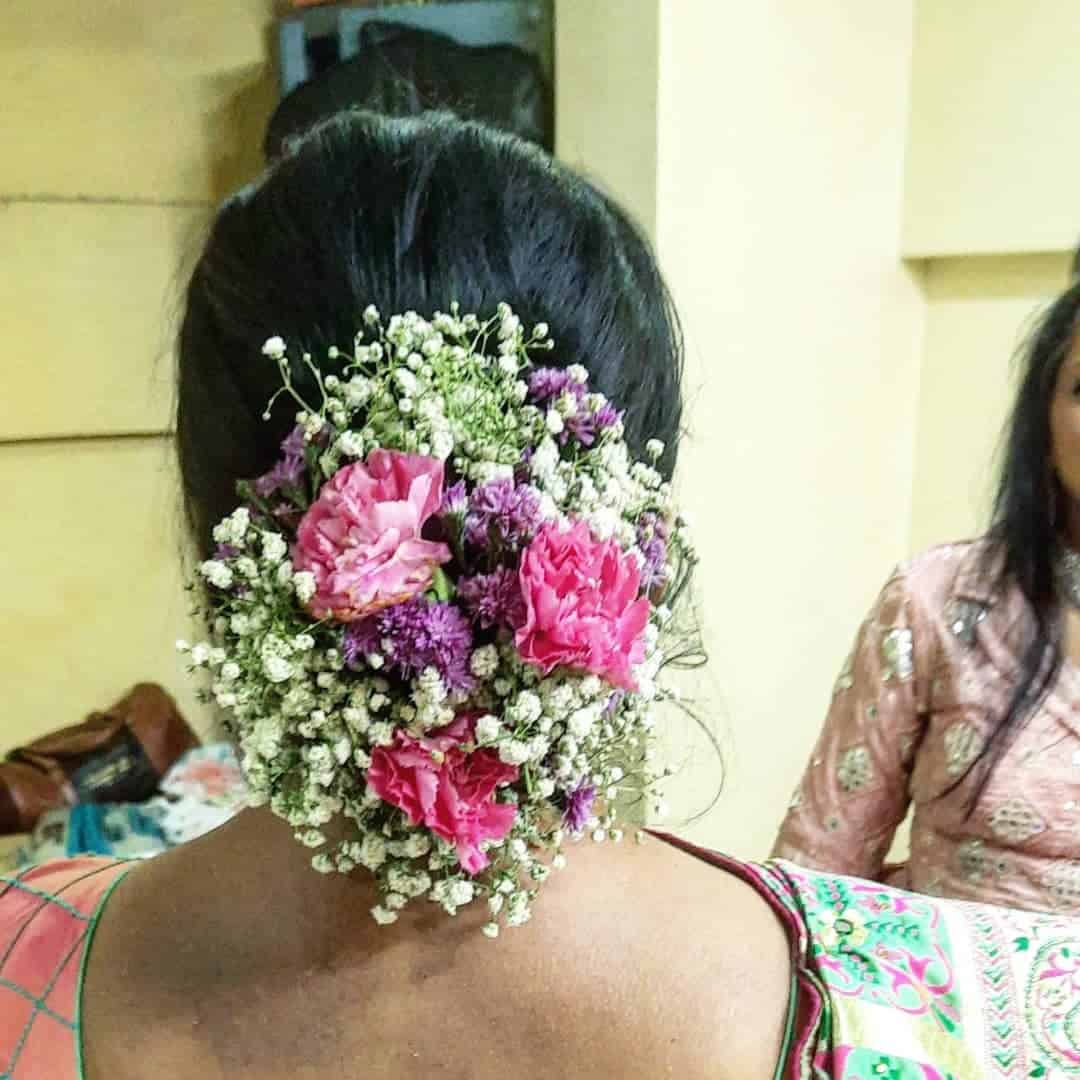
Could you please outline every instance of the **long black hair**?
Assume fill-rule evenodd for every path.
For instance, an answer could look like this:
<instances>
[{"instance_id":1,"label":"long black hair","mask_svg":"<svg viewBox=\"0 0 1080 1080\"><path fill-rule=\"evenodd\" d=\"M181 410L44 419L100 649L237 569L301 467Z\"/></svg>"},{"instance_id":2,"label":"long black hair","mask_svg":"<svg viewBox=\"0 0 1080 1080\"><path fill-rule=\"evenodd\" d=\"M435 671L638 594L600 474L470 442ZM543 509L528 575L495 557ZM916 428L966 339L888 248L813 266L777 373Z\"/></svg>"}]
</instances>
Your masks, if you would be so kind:
<instances>
[{"instance_id":1,"label":"long black hair","mask_svg":"<svg viewBox=\"0 0 1080 1080\"><path fill-rule=\"evenodd\" d=\"M998 720L977 762L979 775L970 804L973 808L1008 747L1056 680L1063 662L1059 607L1054 584L1053 556L1059 526L1058 511L1064 500L1053 468L1050 411L1059 374L1074 342L1080 311L1080 279L1075 279L1040 318L1028 340L1023 358L1022 378L1005 433L1003 455L986 555L985 573L997 575L997 585L1015 584L1025 599L1029 613L1026 644L1021 655L1017 680L1005 711Z\"/></svg>"},{"instance_id":2,"label":"long black hair","mask_svg":"<svg viewBox=\"0 0 1080 1080\"><path fill-rule=\"evenodd\" d=\"M190 282L179 340L177 443L187 508L201 551L211 549L211 528L236 505L235 484L268 470L293 419L290 407L281 399L266 423L261 417L277 381L276 369L259 354L262 342L276 334L322 358L330 346L350 343L367 304L387 314L414 310L429 315L458 301L464 311L484 316L506 300L527 325L546 321L557 344L550 363L586 365L598 389L624 409L627 441L639 456L648 438L662 439L667 448L659 467L670 476L681 426L681 338L673 308L649 246L626 215L591 185L521 139L437 113L406 121L352 111L330 119L295 141L257 183L222 206ZM305 386L300 364L292 378Z\"/></svg>"}]
</instances>

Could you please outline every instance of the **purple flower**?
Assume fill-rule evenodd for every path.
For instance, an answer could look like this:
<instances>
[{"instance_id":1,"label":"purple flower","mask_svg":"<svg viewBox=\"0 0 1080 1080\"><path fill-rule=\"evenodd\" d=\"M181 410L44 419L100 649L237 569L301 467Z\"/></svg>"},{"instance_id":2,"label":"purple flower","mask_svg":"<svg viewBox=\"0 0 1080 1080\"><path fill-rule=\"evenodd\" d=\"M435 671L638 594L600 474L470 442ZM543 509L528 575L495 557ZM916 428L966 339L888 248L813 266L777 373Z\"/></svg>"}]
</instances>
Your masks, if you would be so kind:
<instances>
[{"instance_id":1,"label":"purple flower","mask_svg":"<svg viewBox=\"0 0 1080 1080\"><path fill-rule=\"evenodd\" d=\"M254 489L259 496L265 499L283 487L297 486L305 467L305 446L303 430L297 425L281 443L282 457L268 472L254 480Z\"/></svg>"},{"instance_id":2,"label":"purple flower","mask_svg":"<svg viewBox=\"0 0 1080 1080\"><path fill-rule=\"evenodd\" d=\"M592 445L595 440L596 431L595 416L586 410L580 410L573 415L564 418L564 430L560 437L571 435L582 445L588 447Z\"/></svg>"},{"instance_id":3,"label":"purple flower","mask_svg":"<svg viewBox=\"0 0 1080 1080\"><path fill-rule=\"evenodd\" d=\"M473 491L466 520L466 540L477 546L486 546L493 542L508 546L519 546L531 539L541 523L540 499L537 491L528 484L515 485L511 479L501 479L478 487Z\"/></svg>"},{"instance_id":4,"label":"purple flower","mask_svg":"<svg viewBox=\"0 0 1080 1080\"><path fill-rule=\"evenodd\" d=\"M651 593L654 588L665 583L667 579L667 548L665 542L658 537L654 537L641 547L645 560L641 573L641 587L646 594Z\"/></svg>"},{"instance_id":5,"label":"purple flower","mask_svg":"<svg viewBox=\"0 0 1080 1080\"><path fill-rule=\"evenodd\" d=\"M596 790L594 786L583 782L573 791L568 794L562 822L571 833L580 833L586 826L591 818L596 794Z\"/></svg>"},{"instance_id":6,"label":"purple flower","mask_svg":"<svg viewBox=\"0 0 1080 1080\"><path fill-rule=\"evenodd\" d=\"M239 553L238 549L231 545L227 544L220 544L216 546L213 557L216 560L220 561L235 558Z\"/></svg>"},{"instance_id":7,"label":"purple flower","mask_svg":"<svg viewBox=\"0 0 1080 1080\"><path fill-rule=\"evenodd\" d=\"M505 567L501 567L489 574L480 574L460 580L458 587L458 594L463 604L481 628L503 625L516 629L525 622L526 611L517 573Z\"/></svg>"},{"instance_id":8,"label":"purple flower","mask_svg":"<svg viewBox=\"0 0 1080 1080\"><path fill-rule=\"evenodd\" d=\"M613 426L622 419L622 415L606 400L595 413L589 407L587 386L574 379L564 370L549 367L535 369L528 378L529 399L537 406L555 402L566 393L573 397L577 410L571 415L564 417L564 428L559 437L560 443L565 444L571 435L583 446L590 446L594 443L597 433Z\"/></svg>"},{"instance_id":9,"label":"purple flower","mask_svg":"<svg viewBox=\"0 0 1080 1080\"><path fill-rule=\"evenodd\" d=\"M593 416L593 423L598 430L603 430L614 426L620 422L623 417L623 413L612 406L610 402L605 402Z\"/></svg>"},{"instance_id":10,"label":"purple flower","mask_svg":"<svg viewBox=\"0 0 1080 1080\"><path fill-rule=\"evenodd\" d=\"M610 696L603 710L603 715L606 720L612 719L615 715L619 707L626 696L626 692L621 690L616 690Z\"/></svg>"},{"instance_id":11,"label":"purple flower","mask_svg":"<svg viewBox=\"0 0 1080 1080\"><path fill-rule=\"evenodd\" d=\"M281 447L282 452L288 457L303 458L306 446L303 429L297 424L282 442Z\"/></svg>"},{"instance_id":12,"label":"purple flower","mask_svg":"<svg viewBox=\"0 0 1080 1080\"><path fill-rule=\"evenodd\" d=\"M536 404L544 404L552 400L556 400L568 391L579 401L584 400L586 393L585 387L572 378L566 370L549 367L540 367L533 370L528 377L528 394L531 401Z\"/></svg>"},{"instance_id":13,"label":"purple flower","mask_svg":"<svg viewBox=\"0 0 1080 1080\"><path fill-rule=\"evenodd\" d=\"M460 480L445 491L439 514L444 515L459 515L465 513L468 505L468 500L465 482Z\"/></svg>"},{"instance_id":14,"label":"purple flower","mask_svg":"<svg viewBox=\"0 0 1080 1080\"><path fill-rule=\"evenodd\" d=\"M430 667L438 671L449 690L469 690L475 685L469 669L473 640L469 621L460 609L449 603L433 603L421 596L385 609L372 617L349 625L343 638L342 652L347 664L354 669L362 656L378 653L383 656L389 668L408 678Z\"/></svg>"},{"instance_id":15,"label":"purple flower","mask_svg":"<svg viewBox=\"0 0 1080 1080\"><path fill-rule=\"evenodd\" d=\"M642 515L638 523L638 545L644 557L644 562L641 573L641 587L647 595L656 587L665 583L667 579L667 541L669 534L666 522L656 513L647 513Z\"/></svg>"}]
</instances>

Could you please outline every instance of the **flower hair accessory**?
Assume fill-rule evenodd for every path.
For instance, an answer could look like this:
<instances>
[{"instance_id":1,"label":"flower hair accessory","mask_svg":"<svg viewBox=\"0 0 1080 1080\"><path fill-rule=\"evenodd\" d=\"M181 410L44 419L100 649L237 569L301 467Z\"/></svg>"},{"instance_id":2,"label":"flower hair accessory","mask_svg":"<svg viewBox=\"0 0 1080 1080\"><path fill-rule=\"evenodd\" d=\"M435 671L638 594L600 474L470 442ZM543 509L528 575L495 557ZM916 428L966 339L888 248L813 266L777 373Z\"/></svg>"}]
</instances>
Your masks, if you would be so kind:
<instances>
[{"instance_id":1,"label":"flower hair accessory","mask_svg":"<svg viewBox=\"0 0 1080 1080\"><path fill-rule=\"evenodd\" d=\"M201 565L211 641L181 646L194 668L211 671L209 698L225 709L255 804L268 804L313 851L315 869L347 873L362 865L374 874L381 896L373 918L390 924L411 900L427 897L451 913L476 900L488 905L487 935L527 922L538 886L565 862L564 845L583 836L620 841L619 813L638 804L660 813L659 780L651 746L655 706L669 695L656 684L664 660L659 641L694 556L669 488L654 466L664 446L649 442L651 463L631 460L619 411L589 385L586 369L541 367L532 358L554 348L543 323L528 333L506 304L488 321L460 313L382 317L370 307L351 350L329 349L326 374L306 353L294 364L281 337L269 338L262 350L301 409L272 470L240 487L241 506L215 528L216 555Z\"/></svg>"}]
</instances>

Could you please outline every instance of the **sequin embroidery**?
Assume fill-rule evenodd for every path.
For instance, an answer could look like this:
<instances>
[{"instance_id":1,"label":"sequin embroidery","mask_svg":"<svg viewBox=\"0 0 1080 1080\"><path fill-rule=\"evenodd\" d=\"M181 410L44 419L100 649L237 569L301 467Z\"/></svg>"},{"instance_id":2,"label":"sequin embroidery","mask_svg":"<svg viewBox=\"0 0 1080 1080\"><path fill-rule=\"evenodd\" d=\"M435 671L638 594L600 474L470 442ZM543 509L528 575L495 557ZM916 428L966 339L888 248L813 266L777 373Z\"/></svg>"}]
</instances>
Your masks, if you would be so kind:
<instances>
[{"instance_id":1,"label":"sequin embroidery","mask_svg":"<svg viewBox=\"0 0 1080 1080\"><path fill-rule=\"evenodd\" d=\"M976 601L953 596L948 602L945 609L945 618L952 632L962 642L969 647L975 644L975 628L986 617L988 610L985 605Z\"/></svg>"},{"instance_id":2,"label":"sequin embroidery","mask_svg":"<svg viewBox=\"0 0 1080 1080\"><path fill-rule=\"evenodd\" d=\"M1006 870L1006 862L1002 857L994 858L987 852L984 842L979 839L972 839L961 844L955 851L956 865L961 875L972 884L979 884L987 874L1001 875Z\"/></svg>"},{"instance_id":3,"label":"sequin embroidery","mask_svg":"<svg viewBox=\"0 0 1080 1080\"><path fill-rule=\"evenodd\" d=\"M995 808L989 816L990 827L995 836L1009 843L1020 844L1043 832L1046 827L1046 823L1034 808L1026 801L1020 798L1011 798Z\"/></svg>"},{"instance_id":4,"label":"sequin embroidery","mask_svg":"<svg viewBox=\"0 0 1080 1080\"><path fill-rule=\"evenodd\" d=\"M844 792L851 794L866 788L873 778L873 770L871 758L867 747L859 745L850 748L841 753L837 766L837 777L839 785Z\"/></svg>"},{"instance_id":5,"label":"sequin embroidery","mask_svg":"<svg viewBox=\"0 0 1080 1080\"><path fill-rule=\"evenodd\" d=\"M1059 862L1050 866L1043 877L1043 884L1051 898L1062 907L1073 908L1080 902L1080 863L1072 862Z\"/></svg>"},{"instance_id":6,"label":"sequin embroidery","mask_svg":"<svg viewBox=\"0 0 1080 1080\"><path fill-rule=\"evenodd\" d=\"M881 641L882 669L882 681L888 681L894 678L904 681L910 680L914 672L912 632L908 628L893 628L885 633Z\"/></svg>"},{"instance_id":7,"label":"sequin embroidery","mask_svg":"<svg viewBox=\"0 0 1080 1080\"><path fill-rule=\"evenodd\" d=\"M949 726L944 735L946 773L951 777L955 778L963 775L980 755L984 745L982 734L968 721L961 721Z\"/></svg>"}]
</instances>

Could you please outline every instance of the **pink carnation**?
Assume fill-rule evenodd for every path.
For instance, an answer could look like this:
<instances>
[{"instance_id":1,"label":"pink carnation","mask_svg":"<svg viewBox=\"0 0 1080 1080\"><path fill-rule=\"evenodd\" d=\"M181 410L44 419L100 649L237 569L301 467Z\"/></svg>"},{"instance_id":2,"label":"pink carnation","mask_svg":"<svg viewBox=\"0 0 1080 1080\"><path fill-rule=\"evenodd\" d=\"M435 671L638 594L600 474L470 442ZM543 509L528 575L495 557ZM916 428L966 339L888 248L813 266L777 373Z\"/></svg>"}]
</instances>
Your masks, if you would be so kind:
<instances>
[{"instance_id":1,"label":"pink carnation","mask_svg":"<svg viewBox=\"0 0 1080 1080\"><path fill-rule=\"evenodd\" d=\"M516 806L494 802L496 788L517 780L519 768L502 763L493 751L484 749L466 753L461 745L473 739L475 716L462 716L446 727L420 739L398 732L393 746L374 749L368 775L369 786L380 798L404 811L414 825L423 824L435 834L456 846L460 863L469 874L476 875L488 865L489 859L479 845L486 840L501 841L512 828L516 815Z\"/></svg>"},{"instance_id":2,"label":"pink carnation","mask_svg":"<svg viewBox=\"0 0 1080 1080\"><path fill-rule=\"evenodd\" d=\"M526 606L526 621L516 632L516 644L523 658L549 673L559 665L587 671L629 690L637 690L631 669L645 658L644 634L649 612L648 599L640 597L641 581L639 564L613 540L597 541L583 521L565 530L551 523L541 530L523 554L519 577Z\"/></svg>"},{"instance_id":3,"label":"pink carnation","mask_svg":"<svg viewBox=\"0 0 1080 1080\"><path fill-rule=\"evenodd\" d=\"M293 558L296 570L312 572L317 589L307 608L314 617L353 621L413 597L430 587L435 568L452 557L447 545L421 539L421 530L428 518L438 510L442 499L443 465L438 459L379 449L365 460L342 468L325 484L299 524Z\"/></svg>"}]
</instances>

